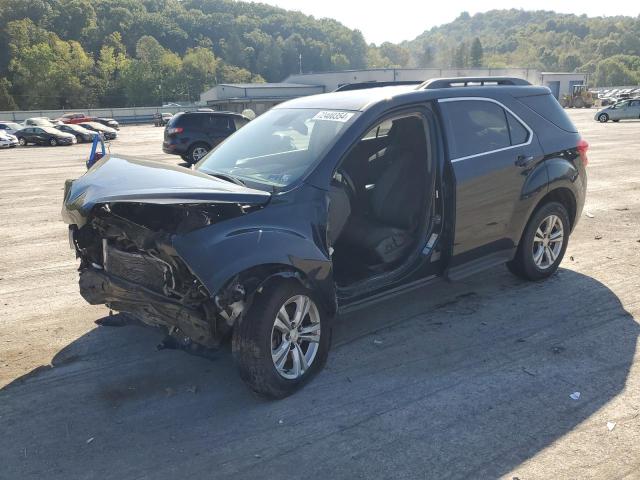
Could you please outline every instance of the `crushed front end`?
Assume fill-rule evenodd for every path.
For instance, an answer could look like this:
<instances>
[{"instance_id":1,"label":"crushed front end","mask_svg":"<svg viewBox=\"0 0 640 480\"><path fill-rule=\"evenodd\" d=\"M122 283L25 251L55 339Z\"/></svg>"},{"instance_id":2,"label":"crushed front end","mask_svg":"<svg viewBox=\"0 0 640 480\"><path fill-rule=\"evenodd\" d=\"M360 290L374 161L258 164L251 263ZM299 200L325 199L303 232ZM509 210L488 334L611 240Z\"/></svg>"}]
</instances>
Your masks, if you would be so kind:
<instances>
[{"instance_id":1,"label":"crushed front end","mask_svg":"<svg viewBox=\"0 0 640 480\"><path fill-rule=\"evenodd\" d=\"M205 347L215 347L231 327L229 319L237 305L225 311L227 306L216 305L216 301L178 255L172 245L172 236L209 225L218 220L242 214L241 206L230 204L211 206L178 206L125 203L95 205L87 221L82 227L70 226L70 237L80 261L80 294L91 304L104 304L114 310L129 313L145 323L179 330L182 335ZM242 301L242 292L238 291L237 301Z\"/></svg>"},{"instance_id":2,"label":"crushed front end","mask_svg":"<svg viewBox=\"0 0 640 480\"><path fill-rule=\"evenodd\" d=\"M80 260L80 294L91 304L103 304L114 310L128 313L146 324L165 327L179 338L207 347L217 346L243 311L245 298L243 287L232 279L217 292L210 292L174 247L175 240L196 231L261 209L269 201L269 194L234 185L197 172L152 162L111 156L98 161L85 175L74 181L67 180L61 217L68 223L71 244ZM188 247L197 251L201 246L196 242Z\"/></svg>"}]
</instances>

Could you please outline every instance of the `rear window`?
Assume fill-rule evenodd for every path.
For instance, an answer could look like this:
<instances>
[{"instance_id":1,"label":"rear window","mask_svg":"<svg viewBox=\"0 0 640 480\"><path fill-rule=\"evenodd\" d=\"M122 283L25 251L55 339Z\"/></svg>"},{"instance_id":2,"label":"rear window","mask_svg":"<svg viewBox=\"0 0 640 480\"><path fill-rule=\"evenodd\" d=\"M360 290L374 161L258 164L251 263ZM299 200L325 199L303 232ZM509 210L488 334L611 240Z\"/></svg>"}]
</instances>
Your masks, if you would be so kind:
<instances>
[{"instance_id":1,"label":"rear window","mask_svg":"<svg viewBox=\"0 0 640 480\"><path fill-rule=\"evenodd\" d=\"M565 111L553 95L549 94L522 97L516 98L522 103L558 127L568 132L577 133L577 130Z\"/></svg>"},{"instance_id":2,"label":"rear window","mask_svg":"<svg viewBox=\"0 0 640 480\"><path fill-rule=\"evenodd\" d=\"M169 127L179 126L185 128L193 128L199 126L203 126L207 121L207 115L203 114L178 114L173 117L168 123Z\"/></svg>"}]
</instances>

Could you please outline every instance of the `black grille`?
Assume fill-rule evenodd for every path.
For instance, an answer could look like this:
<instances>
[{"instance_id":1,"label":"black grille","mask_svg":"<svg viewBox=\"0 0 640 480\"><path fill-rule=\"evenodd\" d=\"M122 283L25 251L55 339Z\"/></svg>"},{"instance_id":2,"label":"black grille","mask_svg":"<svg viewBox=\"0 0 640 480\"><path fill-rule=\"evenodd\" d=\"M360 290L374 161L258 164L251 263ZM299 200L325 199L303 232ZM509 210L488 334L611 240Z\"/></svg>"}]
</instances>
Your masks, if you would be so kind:
<instances>
[{"instance_id":1,"label":"black grille","mask_svg":"<svg viewBox=\"0 0 640 480\"><path fill-rule=\"evenodd\" d=\"M132 253L124 252L106 244L104 249L105 255L104 268L110 274L159 292L163 292L164 279L165 271L167 267L160 261L150 256L137 253Z\"/></svg>"}]
</instances>

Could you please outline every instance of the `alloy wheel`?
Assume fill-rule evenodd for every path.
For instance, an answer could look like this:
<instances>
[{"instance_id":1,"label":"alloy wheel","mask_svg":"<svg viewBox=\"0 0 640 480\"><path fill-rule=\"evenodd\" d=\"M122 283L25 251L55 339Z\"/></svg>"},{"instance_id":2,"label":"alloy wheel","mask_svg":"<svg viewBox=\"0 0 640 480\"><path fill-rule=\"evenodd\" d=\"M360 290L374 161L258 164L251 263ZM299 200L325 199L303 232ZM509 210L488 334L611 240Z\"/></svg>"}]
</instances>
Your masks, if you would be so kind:
<instances>
[{"instance_id":1,"label":"alloy wheel","mask_svg":"<svg viewBox=\"0 0 640 480\"><path fill-rule=\"evenodd\" d=\"M23 137L19 138L19 145L24 146L26 145L26 141Z\"/></svg>"},{"instance_id":2,"label":"alloy wheel","mask_svg":"<svg viewBox=\"0 0 640 480\"><path fill-rule=\"evenodd\" d=\"M195 149L194 147L192 154L192 158L194 161L194 163L198 162L200 159L206 155L208 151L203 147L196 147Z\"/></svg>"},{"instance_id":3,"label":"alloy wheel","mask_svg":"<svg viewBox=\"0 0 640 480\"><path fill-rule=\"evenodd\" d=\"M321 332L320 315L314 302L307 295L296 295L285 302L280 309L274 321L271 334L271 354L273 363L279 375L287 380L295 380L301 378L310 367L315 359L319 346Z\"/></svg>"},{"instance_id":4,"label":"alloy wheel","mask_svg":"<svg viewBox=\"0 0 640 480\"><path fill-rule=\"evenodd\" d=\"M57 141L53 138L51 138L49 142L51 146L55 146L57 145Z\"/></svg>"},{"instance_id":5,"label":"alloy wheel","mask_svg":"<svg viewBox=\"0 0 640 480\"><path fill-rule=\"evenodd\" d=\"M606 123L608 120L608 116L605 114L601 114L598 118L598 120L602 123Z\"/></svg>"},{"instance_id":6,"label":"alloy wheel","mask_svg":"<svg viewBox=\"0 0 640 480\"><path fill-rule=\"evenodd\" d=\"M532 254L535 265L541 270L546 270L552 266L561 252L564 240L564 228L561 218L555 215L550 215L544 218L536 230L533 241Z\"/></svg>"}]
</instances>

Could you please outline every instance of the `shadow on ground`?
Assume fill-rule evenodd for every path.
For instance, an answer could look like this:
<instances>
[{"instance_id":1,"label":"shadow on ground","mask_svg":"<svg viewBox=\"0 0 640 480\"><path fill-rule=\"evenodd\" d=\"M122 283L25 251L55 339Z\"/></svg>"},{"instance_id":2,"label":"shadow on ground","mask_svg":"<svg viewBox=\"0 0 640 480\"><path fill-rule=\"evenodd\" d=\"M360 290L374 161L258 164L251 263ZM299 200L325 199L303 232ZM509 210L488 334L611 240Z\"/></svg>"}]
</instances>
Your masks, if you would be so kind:
<instances>
[{"instance_id":1,"label":"shadow on ground","mask_svg":"<svg viewBox=\"0 0 640 480\"><path fill-rule=\"evenodd\" d=\"M274 403L253 396L238 379L227 347L208 360L178 351L155 351L155 345L163 338L159 331L138 326L98 327L58 353L49 368L43 366L0 390L0 462L6 478L301 478L463 478L494 478L511 471L567 433L615 397L623 388L634 358L639 327L611 290L592 278L565 269L544 283L522 283L497 269L460 284L439 284L341 318L335 329L334 345L326 370L297 395ZM577 402L568 396L577 390L582 394Z\"/></svg>"}]
</instances>

